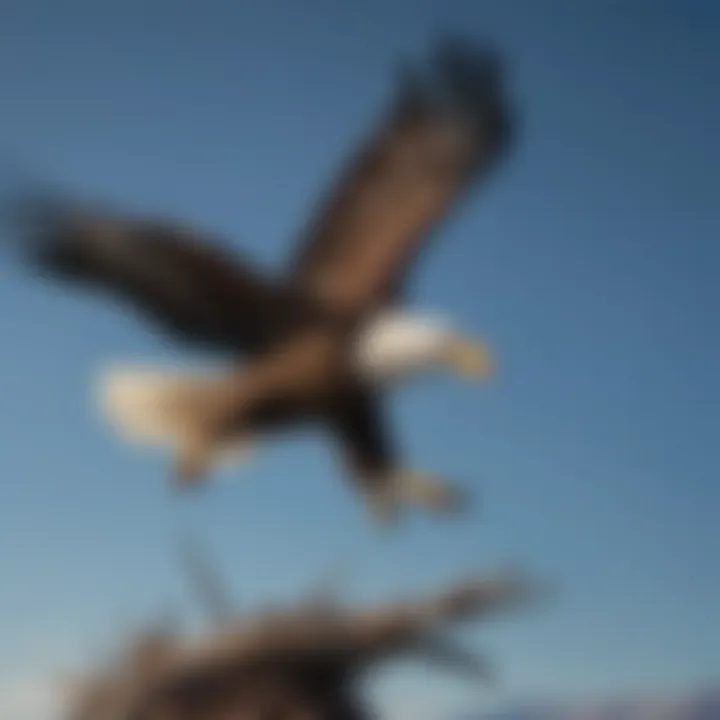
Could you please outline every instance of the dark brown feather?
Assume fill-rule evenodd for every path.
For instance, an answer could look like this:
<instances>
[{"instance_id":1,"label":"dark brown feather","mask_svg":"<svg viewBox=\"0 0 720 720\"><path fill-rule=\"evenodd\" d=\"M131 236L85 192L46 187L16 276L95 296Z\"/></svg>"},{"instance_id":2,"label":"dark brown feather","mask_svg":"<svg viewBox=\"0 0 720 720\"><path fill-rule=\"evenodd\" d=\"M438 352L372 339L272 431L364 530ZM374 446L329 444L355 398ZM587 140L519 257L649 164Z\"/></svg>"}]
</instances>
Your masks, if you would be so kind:
<instances>
[{"instance_id":1,"label":"dark brown feather","mask_svg":"<svg viewBox=\"0 0 720 720\"><path fill-rule=\"evenodd\" d=\"M240 257L207 242L201 234L184 227L161 222L120 217L107 214L55 210L52 214L39 218L26 238L24 246L32 262L44 272L80 284L89 284L113 293L132 303L177 338L234 353L255 353L265 349L309 314L309 307L283 287L258 274Z\"/></svg>"}]
</instances>

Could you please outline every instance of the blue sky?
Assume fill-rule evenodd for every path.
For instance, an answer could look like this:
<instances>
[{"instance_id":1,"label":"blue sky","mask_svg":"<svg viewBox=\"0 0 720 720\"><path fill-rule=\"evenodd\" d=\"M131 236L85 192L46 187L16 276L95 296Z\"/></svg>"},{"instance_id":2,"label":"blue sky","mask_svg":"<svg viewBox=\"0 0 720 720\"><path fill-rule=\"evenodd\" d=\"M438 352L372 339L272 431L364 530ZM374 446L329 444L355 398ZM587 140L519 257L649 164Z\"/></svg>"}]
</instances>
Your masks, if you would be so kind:
<instances>
[{"instance_id":1,"label":"blue sky","mask_svg":"<svg viewBox=\"0 0 720 720\"><path fill-rule=\"evenodd\" d=\"M495 347L502 370L492 385L474 388L440 376L398 391L392 407L401 440L413 464L468 481L481 497L480 509L454 524L414 516L392 537L379 538L339 476L323 441L299 438L263 446L245 471L219 473L218 482L191 499L169 495L165 458L126 448L98 421L88 395L93 374L109 359L172 361L188 357L110 301L95 303L0 267L0 393L6 409L0 428L2 476L0 490L0 694L61 663L88 662L94 649L155 611L190 608L171 542L177 529L191 528L218 557L242 608L270 599L290 602L332 564L351 559L349 596L361 600L432 587L468 570L513 561L557 581L562 591L554 606L468 633L465 642L491 651L503 671L501 686L485 693L449 678L403 667L389 674L377 688L381 706L393 715L438 712L535 695L590 695L702 685L720 676L720 581L714 549L720 547L717 429L720 425L718 239L720 12L711 2L482 2L478 1L268 2L0 2L0 142L7 152L69 188L134 209L187 218L232 238L264 267L280 266L308 209L392 94L392 67L403 54L421 55L440 28L492 39L509 56L513 91L523 112L522 141L502 172L458 214L417 269L410 299L419 307L442 310Z\"/></svg>"}]
</instances>

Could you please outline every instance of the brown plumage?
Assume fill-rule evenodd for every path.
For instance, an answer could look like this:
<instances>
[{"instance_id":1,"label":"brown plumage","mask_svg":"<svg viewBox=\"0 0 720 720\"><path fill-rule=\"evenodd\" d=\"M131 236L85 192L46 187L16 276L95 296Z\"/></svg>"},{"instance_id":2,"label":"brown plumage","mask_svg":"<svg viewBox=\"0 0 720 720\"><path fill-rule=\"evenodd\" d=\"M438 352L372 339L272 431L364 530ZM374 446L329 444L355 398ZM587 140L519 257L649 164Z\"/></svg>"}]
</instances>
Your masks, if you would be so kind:
<instances>
[{"instance_id":1,"label":"brown plumage","mask_svg":"<svg viewBox=\"0 0 720 720\"><path fill-rule=\"evenodd\" d=\"M452 643L440 630L455 622L486 617L530 598L531 585L518 577L508 574L460 583L429 599L400 603L357 612L336 605L334 609L305 607L289 612L278 611L227 621L211 635L192 640L170 633L147 633L134 640L113 664L72 683L67 720L222 720L256 718L279 720L350 720L370 717L357 685L365 673L379 663L401 656L415 657L482 680L488 680L487 664Z\"/></svg>"},{"instance_id":2,"label":"brown plumage","mask_svg":"<svg viewBox=\"0 0 720 720\"><path fill-rule=\"evenodd\" d=\"M387 518L402 499L440 510L454 509L461 496L449 486L402 468L385 423L381 401L384 374L427 356L435 363L449 363L468 373L488 369L484 351L450 332L433 334L416 324L385 318L398 303L408 269L434 228L473 181L485 175L508 145L510 125L497 59L491 54L448 42L434 54L431 72L404 80L391 109L341 177L307 229L287 274L276 279L258 273L244 260L210 245L203 233L183 227L57 204L28 203L23 216L30 240L24 246L33 261L52 275L97 286L129 300L176 337L244 360L243 366L211 377L118 377L106 399L115 418L135 435L170 441L177 457L177 477L187 485L201 479L217 454L274 429L303 422L317 422L332 431L354 478L374 508ZM403 330L410 339L398 340Z\"/></svg>"}]
</instances>

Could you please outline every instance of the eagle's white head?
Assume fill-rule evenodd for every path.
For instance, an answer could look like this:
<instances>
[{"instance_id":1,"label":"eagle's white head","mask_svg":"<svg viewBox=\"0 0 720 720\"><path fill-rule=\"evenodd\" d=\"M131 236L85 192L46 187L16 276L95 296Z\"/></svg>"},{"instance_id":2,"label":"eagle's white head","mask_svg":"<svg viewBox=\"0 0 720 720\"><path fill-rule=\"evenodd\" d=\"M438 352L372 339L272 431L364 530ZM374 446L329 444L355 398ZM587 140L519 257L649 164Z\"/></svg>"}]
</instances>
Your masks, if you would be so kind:
<instances>
[{"instance_id":1,"label":"eagle's white head","mask_svg":"<svg viewBox=\"0 0 720 720\"><path fill-rule=\"evenodd\" d=\"M359 332L354 349L354 362L358 373L365 381L381 385L406 379L416 374L448 366L464 377L481 377L490 374L491 364L489 352L483 345L468 339L457 332L445 318L397 311L387 311L376 316Z\"/></svg>"}]
</instances>

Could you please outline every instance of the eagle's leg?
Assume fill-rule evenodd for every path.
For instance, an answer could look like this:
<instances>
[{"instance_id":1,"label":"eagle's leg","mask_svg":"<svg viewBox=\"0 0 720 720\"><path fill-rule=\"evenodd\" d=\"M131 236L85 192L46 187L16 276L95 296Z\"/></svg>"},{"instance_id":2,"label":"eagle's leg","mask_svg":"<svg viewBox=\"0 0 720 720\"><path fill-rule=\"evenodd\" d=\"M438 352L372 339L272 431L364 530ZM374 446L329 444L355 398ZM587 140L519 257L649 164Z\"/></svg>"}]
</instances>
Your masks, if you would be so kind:
<instances>
[{"instance_id":1,"label":"eagle's leg","mask_svg":"<svg viewBox=\"0 0 720 720\"><path fill-rule=\"evenodd\" d=\"M182 488L196 486L206 481L211 468L220 462L233 466L241 463L247 457L255 443L247 433L237 431L234 427L232 433L199 434L191 439L187 440L177 448L175 463L175 483Z\"/></svg>"}]
</instances>

